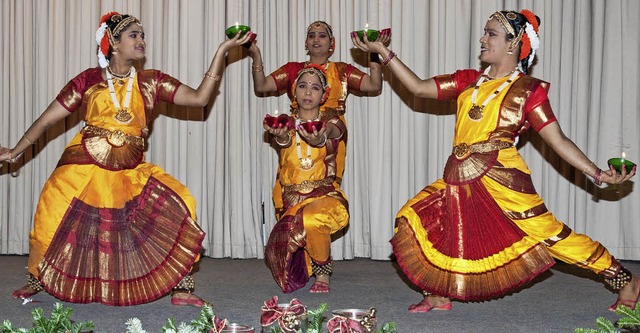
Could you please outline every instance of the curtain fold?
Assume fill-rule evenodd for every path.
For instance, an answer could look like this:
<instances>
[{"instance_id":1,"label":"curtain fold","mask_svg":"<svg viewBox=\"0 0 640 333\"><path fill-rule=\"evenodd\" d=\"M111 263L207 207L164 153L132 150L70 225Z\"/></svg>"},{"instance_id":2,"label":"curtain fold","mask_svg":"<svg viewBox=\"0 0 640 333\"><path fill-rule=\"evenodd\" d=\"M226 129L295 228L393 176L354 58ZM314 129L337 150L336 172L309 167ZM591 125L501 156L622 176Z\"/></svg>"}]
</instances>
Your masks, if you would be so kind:
<instances>
[{"instance_id":1,"label":"curtain fold","mask_svg":"<svg viewBox=\"0 0 640 333\"><path fill-rule=\"evenodd\" d=\"M550 101L564 133L603 169L608 158L625 154L631 161L640 162L640 86L640 41L634 33L640 29L640 2L633 0L550 1L388 0L219 0L133 0L67 1L7 0L0 2L0 145L12 146L55 97L65 83L86 68L97 66L94 32L101 14L114 10L140 17L147 36L147 57L141 67L161 70L196 88L223 38L225 28L237 23L250 25L257 34L267 74L287 62L308 60L303 47L307 26L317 19L330 23L338 40L331 60L351 63L368 73L367 56L354 48L348 33L365 27L393 29L391 48L421 79L463 68L479 68L479 42L486 20L494 10L529 8L541 18L541 44L531 74L551 83ZM239 48L230 51L219 90L206 108L187 108L161 104L153 123L146 160L159 165L189 187L198 202L197 219L206 233L204 256L262 259L264 242L275 221L271 195L277 164L277 154L265 141L261 122L266 113L289 112L287 96L255 97L251 79L251 63L246 50ZM332 244L333 259L363 257L388 261L395 214L410 197L441 176L452 145L455 105L412 97L397 79L385 70L383 90L379 95L348 97L346 118L349 132L346 169L343 186L350 203L351 224ZM602 242L617 258L640 260L640 223L640 194L634 181L598 190L577 171L564 162L532 131L522 136L519 148L531 170L536 187L552 213L575 230ZM0 254L28 254L28 234L41 188L55 166L65 146L82 126L82 116L76 113L47 131L16 166L0 165Z\"/></svg>"}]
</instances>

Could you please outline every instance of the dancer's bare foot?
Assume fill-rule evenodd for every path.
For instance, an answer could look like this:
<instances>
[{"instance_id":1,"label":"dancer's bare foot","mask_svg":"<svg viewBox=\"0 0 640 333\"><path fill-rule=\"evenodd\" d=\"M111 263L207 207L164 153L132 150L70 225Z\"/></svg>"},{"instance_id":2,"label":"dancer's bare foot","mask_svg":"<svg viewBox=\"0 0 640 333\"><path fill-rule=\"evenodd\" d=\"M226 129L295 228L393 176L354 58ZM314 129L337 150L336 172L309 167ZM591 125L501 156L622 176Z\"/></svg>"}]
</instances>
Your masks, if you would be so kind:
<instances>
[{"instance_id":1,"label":"dancer's bare foot","mask_svg":"<svg viewBox=\"0 0 640 333\"><path fill-rule=\"evenodd\" d=\"M631 309L635 309L637 303L640 296L640 278L634 277L631 282L630 282L619 291L619 295L615 303L608 308L611 311L615 311L619 305L625 305Z\"/></svg>"},{"instance_id":2,"label":"dancer's bare foot","mask_svg":"<svg viewBox=\"0 0 640 333\"><path fill-rule=\"evenodd\" d=\"M424 297L419 303L410 305L408 309L410 313L424 313L428 312L432 310L436 310L447 311L452 309L452 304L448 298L433 295L429 295Z\"/></svg>"},{"instance_id":3,"label":"dancer's bare foot","mask_svg":"<svg viewBox=\"0 0 640 333\"><path fill-rule=\"evenodd\" d=\"M310 293L329 293L330 291L330 276L328 275L316 275L316 279L314 283L309 290Z\"/></svg>"},{"instance_id":4,"label":"dancer's bare foot","mask_svg":"<svg viewBox=\"0 0 640 333\"><path fill-rule=\"evenodd\" d=\"M171 304L181 306L187 305L191 306L200 307L204 306L205 302L202 298L192 293L184 291L174 291L171 296Z\"/></svg>"},{"instance_id":5,"label":"dancer's bare foot","mask_svg":"<svg viewBox=\"0 0 640 333\"><path fill-rule=\"evenodd\" d=\"M19 299L23 299L28 298L36 294L41 291L35 289L28 284L21 288L13 291L12 294L13 298Z\"/></svg>"}]
</instances>

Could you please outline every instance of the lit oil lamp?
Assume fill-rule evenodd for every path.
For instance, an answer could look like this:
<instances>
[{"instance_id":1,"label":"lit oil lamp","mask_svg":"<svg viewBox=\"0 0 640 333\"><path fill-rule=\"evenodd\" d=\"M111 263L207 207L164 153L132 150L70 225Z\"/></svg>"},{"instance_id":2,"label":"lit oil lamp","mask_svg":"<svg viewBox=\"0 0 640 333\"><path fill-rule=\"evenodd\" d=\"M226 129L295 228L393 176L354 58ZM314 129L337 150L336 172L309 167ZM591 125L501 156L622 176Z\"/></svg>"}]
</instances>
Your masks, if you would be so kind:
<instances>
[{"instance_id":1,"label":"lit oil lamp","mask_svg":"<svg viewBox=\"0 0 640 333\"><path fill-rule=\"evenodd\" d=\"M250 31L251 29L250 27L245 25L241 25L237 22L236 21L235 25L228 27L225 31L226 36L230 39L234 38L238 33L238 32L242 32L241 33L240 37L243 37L246 33Z\"/></svg>"},{"instance_id":2,"label":"lit oil lamp","mask_svg":"<svg viewBox=\"0 0 640 333\"><path fill-rule=\"evenodd\" d=\"M619 158L612 158L608 160L608 165L609 165L613 166L615 170L619 173L622 173L622 165L625 165L626 171L627 173L631 171L632 169L636 164L626 159L625 154L626 153L622 152L622 156Z\"/></svg>"},{"instance_id":3,"label":"lit oil lamp","mask_svg":"<svg viewBox=\"0 0 640 333\"><path fill-rule=\"evenodd\" d=\"M365 34L366 34L368 41L375 41L378 37L380 32L377 30L373 29L369 29L368 23L367 23L364 30L360 30L356 31L357 34L359 38L362 42L364 42L364 38Z\"/></svg>"},{"instance_id":4,"label":"lit oil lamp","mask_svg":"<svg viewBox=\"0 0 640 333\"><path fill-rule=\"evenodd\" d=\"M291 130L294 125L294 120L288 115L283 113L283 114L278 115L278 111L276 108L274 115L267 114L262 122L266 125L273 128L281 128L286 127Z\"/></svg>"}]
</instances>

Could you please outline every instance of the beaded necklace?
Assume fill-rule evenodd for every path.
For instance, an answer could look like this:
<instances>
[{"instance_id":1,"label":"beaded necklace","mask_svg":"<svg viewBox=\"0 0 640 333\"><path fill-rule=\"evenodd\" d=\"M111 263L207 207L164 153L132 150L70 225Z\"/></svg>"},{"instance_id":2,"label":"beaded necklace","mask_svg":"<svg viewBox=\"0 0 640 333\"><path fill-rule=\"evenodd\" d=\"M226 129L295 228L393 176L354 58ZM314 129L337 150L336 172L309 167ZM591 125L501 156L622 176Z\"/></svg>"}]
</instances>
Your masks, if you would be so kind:
<instances>
[{"instance_id":1,"label":"beaded necklace","mask_svg":"<svg viewBox=\"0 0 640 333\"><path fill-rule=\"evenodd\" d=\"M485 80L488 76L488 73L491 67L492 66L488 66L485 70L483 74L476 84L472 93L471 100L472 106L468 112L468 116L473 120L479 121L483 116L483 111L486 105L511 83L518 76L520 72L516 69L512 71L510 77L496 90L492 94L487 97L481 105L477 105L477 99L478 91L480 86Z\"/></svg>"},{"instance_id":2,"label":"beaded necklace","mask_svg":"<svg viewBox=\"0 0 640 333\"><path fill-rule=\"evenodd\" d=\"M136 74L136 71L134 67L131 67L129 75L129 79L126 92L123 103L123 108L120 104L115 93L113 80L113 76L110 70L106 70L106 74L110 95L113 103L117 111L115 118L116 122L123 124L129 124L134 117L129 111L129 107L131 100L131 96L134 78Z\"/></svg>"}]
</instances>

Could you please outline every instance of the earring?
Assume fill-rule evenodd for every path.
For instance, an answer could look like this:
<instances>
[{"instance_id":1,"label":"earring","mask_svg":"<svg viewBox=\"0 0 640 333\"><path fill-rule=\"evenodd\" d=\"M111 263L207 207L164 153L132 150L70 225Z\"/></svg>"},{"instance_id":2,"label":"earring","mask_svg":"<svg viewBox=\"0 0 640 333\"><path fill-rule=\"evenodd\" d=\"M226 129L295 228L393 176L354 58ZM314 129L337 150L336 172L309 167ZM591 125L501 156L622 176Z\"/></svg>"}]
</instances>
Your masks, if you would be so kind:
<instances>
[{"instance_id":1,"label":"earring","mask_svg":"<svg viewBox=\"0 0 640 333\"><path fill-rule=\"evenodd\" d=\"M118 54L117 49L118 48L113 48L112 53L111 51L112 55L117 55Z\"/></svg>"},{"instance_id":2,"label":"earring","mask_svg":"<svg viewBox=\"0 0 640 333\"><path fill-rule=\"evenodd\" d=\"M514 54L512 50L510 50L506 53L509 55L513 55Z\"/></svg>"}]
</instances>

